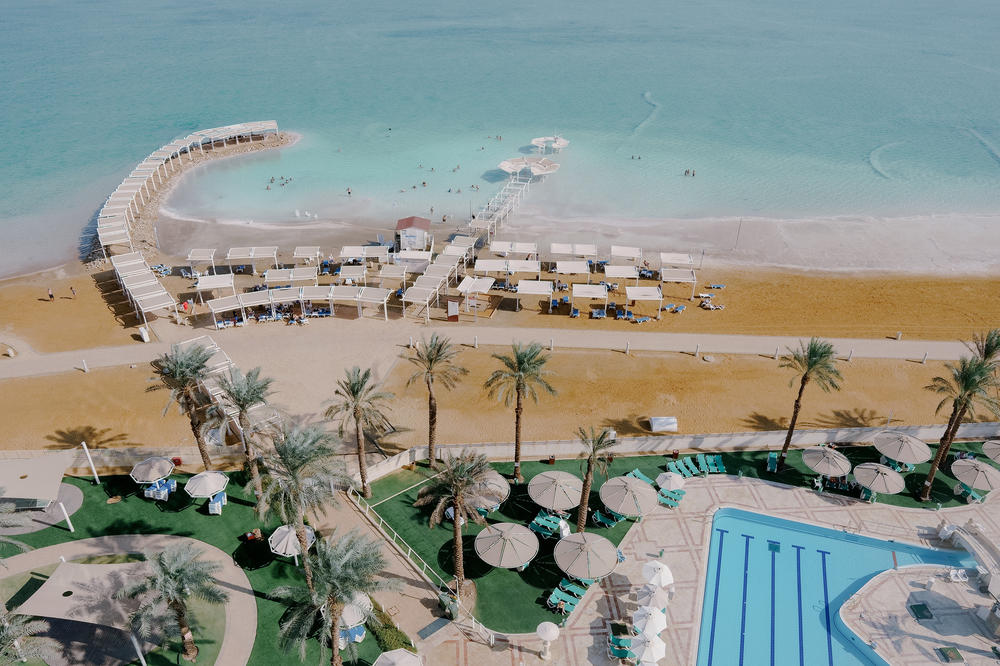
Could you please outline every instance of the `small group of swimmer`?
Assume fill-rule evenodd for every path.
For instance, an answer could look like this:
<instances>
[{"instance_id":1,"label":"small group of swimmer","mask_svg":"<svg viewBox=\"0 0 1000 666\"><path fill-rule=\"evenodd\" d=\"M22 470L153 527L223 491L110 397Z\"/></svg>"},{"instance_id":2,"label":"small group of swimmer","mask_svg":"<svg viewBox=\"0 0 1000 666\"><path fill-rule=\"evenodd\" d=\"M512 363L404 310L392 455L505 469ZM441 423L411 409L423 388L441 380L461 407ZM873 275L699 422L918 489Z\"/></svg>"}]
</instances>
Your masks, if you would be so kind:
<instances>
[{"instance_id":1,"label":"small group of swimmer","mask_svg":"<svg viewBox=\"0 0 1000 666\"><path fill-rule=\"evenodd\" d=\"M631 158L633 160L641 160L641 155L632 155Z\"/></svg>"},{"instance_id":2,"label":"small group of swimmer","mask_svg":"<svg viewBox=\"0 0 1000 666\"><path fill-rule=\"evenodd\" d=\"M689 176L694 177L696 173L694 169L688 169L684 171L684 176Z\"/></svg>"},{"instance_id":3,"label":"small group of swimmer","mask_svg":"<svg viewBox=\"0 0 1000 666\"><path fill-rule=\"evenodd\" d=\"M279 177L278 185L283 187L291 182L292 178L288 176L287 180L283 175ZM275 177L272 176L270 179L269 184L266 185L266 190L271 190L270 184L275 184Z\"/></svg>"}]
</instances>

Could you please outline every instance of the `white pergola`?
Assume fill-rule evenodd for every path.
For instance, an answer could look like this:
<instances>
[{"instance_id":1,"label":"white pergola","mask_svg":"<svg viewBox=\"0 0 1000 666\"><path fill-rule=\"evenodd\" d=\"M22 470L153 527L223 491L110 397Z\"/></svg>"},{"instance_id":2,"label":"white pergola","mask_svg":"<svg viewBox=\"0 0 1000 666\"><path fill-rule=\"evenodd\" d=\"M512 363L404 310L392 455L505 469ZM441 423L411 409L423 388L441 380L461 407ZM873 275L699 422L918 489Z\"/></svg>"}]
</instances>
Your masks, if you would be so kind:
<instances>
[{"instance_id":1,"label":"white pergola","mask_svg":"<svg viewBox=\"0 0 1000 666\"><path fill-rule=\"evenodd\" d=\"M217 249L191 249L187 257L187 261L193 274L196 270L196 264L208 262L211 265L213 274L216 271L214 260Z\"/></svg>"},{"instance_id":2,"label":"white pergola","mask_svg":"<svg viewBox=\"0 0 1000 666\"><path fill-rule=\"evenodd\" d=\"M458 235L449 240L452 245L464 247L475 247L477 240L475 237L471 236L462 235Z\"/></svg>"},{"instance_id":3,"label":"white pergola","mask_svg":"<svg viewBox=\"0 0 1000 666\"><path fill-rule=\"evenodd\" d=\"M425 274L417 277L413 282L413 286L426 289L433 289L435 292L435 303L439 305L439 299L441 291L446 288L447 283L446 278L441 277L429 276Z\"/></svg>"},{"instance_id":4,"label":"white pergola","mask_svg":"<svg viewBox=\"0 0 1000 666\"><path fill-rule=\"evenodd\" d=\"M252 247L244 247L230 248L227 253L226 259L231 269L234 263L244 264L250 263L253 273L257 274L256 261L260 259L269 259L272 264L278 269L277 250L277 246L254 246Z\"/></svg>"},{"instance_id":5,"label":"white pergola","mask_svg":"<svg viewBox=\"0 0 1000 666\"><path fill-rule=\"evenodd\" d=\"M318 262L322 256L319 246L298 246L294 248L293 255L293 259L304 259L307 263L314 261Z\"/></svg>"},{"instance_id":6,"label":"white pergola","mask_svg":"<svg viewBox=\"0 0 1000 666\"><path fill-rule=\"evenodd\" d=\"M534 273L537 275L537 279L541 279L541 262L536 260L508 260L507 274L512 275L519 273Z\"/></svg>"},{"instance_id":7,"label":"white pergola","mask_svg":"<svg viewBox=\"0 0 1000 666\"><path fill-rule=\"evenodd\" d=\"M523 254L529 257L538 253L537 244L529 242L499 241L493 241L490 245L490 252L504 256L511 254Z\"/></svg>"},{"instance_id":8,"label":"white pergola","mask_svg":"<svg viewBox=\"0 0 1000 666\"><path fill-rule=\"evenodd\" d=\"M607 286L598 284L596 285L589 284L585 285L581 284L572 284L571 308L575 306L575 300L578 298L594 300L603 300L605 309L607 308L608 296Z\"/></svg>"},{"instance_id":9,"label":"white pergola","mask_svg":"<svg viewBox=\"0 0 1000 666\"><path fill-rule=\"evenodd\" d=\"M639 269L634 265L629 265L625 266L619 265L604 265L604 271L607 278L616 279L635 279L636 283L638 287L639 275Z\"/></svg>"},{"instance_id":10,"label":"white pergola","mask_svg":"<svg viewBox=\"0 0 1000 666\"><path fill-rule=\"evenodd\" d=\"M550 243L550 254L557 255L580 257L597 257L596 245L591 244Z\"/></svg>"},{"instance_id":11,"label":"white pergola","mask_svg":"<svg viewBox=\"0 0 1000 666\"><path fill-rule=\"evenodd\" d=\"M505 259L477 259L472 268L472 274L486 274L495 273L508 275L508 261Z\"/></svg>"},{"instance_id":12,"label":"white pergola","mask_svg":"<svg viewBox=\"0 0 1000 666\"><path fill-rule=\"evenodd\" d=\"M442 257L454 257L466 264L474 254L474 246L460 246L452 244L445 246L442 252L435 260L437 262L441 261Z\"/></svg>"},{"instance_id":13,"label":"white pergola","mask_svg":"<svg viewBox=\"0 0 1000 666\"><path fill-rule=\"evenodd\" d=\"M194 289L198 292L200 301L204 304L203 291L213 292L217 289L229 289L235 297L236 293L234 279L234 275L230 273L223 274L205 275L197 279Z\"/></svg>"},{"instance_id":14,"label":"white pergola","mask_svg":"<svg viewBox=\"0 0 1000 666\"><path fill-rule=\"evenodd\" d=\"M364 260L366 257L366 247L362 246L343 246L338 256L342 260Z\"/></svg>"},{"instance_id":15,"label":"white pergola","mask_svg":"<svg viewBox=\"0 0 1000 666\"><path fill-rule=\"evenodd\" d=\"M161 288L159 292L135 298L134 300L137 312L141 314L144 324L148 325L146 314L166 310L174 309L175 318L179 318L176 300L166 290Z\"/></svg>"},{"instance_id":16,"label":"white pergola","mask_svg":"<svg viewBox=\"0 0 1000 666\"><path fill-rule=\"evenodd\" d=\"M534 295L541 296L545 296L550 314L552 309L551 299L553 292L554 286L552 281L530 280L519 280L517 287L517 309L520 310L520 297Z\"/></svg>"},{"instance_id":17,"label":"white pergola","mask_svg":"<svg viewBox=\"0 0 1000 666\"><path fill-rule=\"evenodd\" d=\"M556 273L562 275L586 275L588 285L590 282L590 267L586 261L556 261Z\"/></svg>"},{"instance_id":18,"label":"white pergola","mask_svg":"<svg viewBox=\"0 0 1000 666\"><path fill-rule=\"evenodd\" d=\"M382 288L365 286L359 289L357 298L359 318L363 315L363 308L365 304L374 305L381 305L383 312L385 321L388 321L388 312L387 301L392 291Z\"/></svg>"},{"instance_id":19,"label":"white pergola","mask_svg":"<svg viewBox=\"0 0 1000 666\"><path fill-rule=\"evenodd\" d=\"M425 320L429 324L429 310L431 301L436 298L437 293L436 290L423 287L410 286L404 293L402 297L404 316L405 317L406 304L411 303L424 306Z\"/></svg>"},{"instance_id":20,"label":"white pergola","mask_svg":"<svg viewBox=\"0 0 1000 666\"><path fill-rule=\"evenodd\" d=\"M384 280L388 279L393 280L401 280L403 289L405 288L408 271L407 267L403 265L385 264L387 265L382 266L379 275L379 287L382 287Z\"/></svg>"},{"instance_id":21,"label":"white pergola","mask_svg":"<svg viewBox=\"0 0 1000 666\"><path fill-rule=\"evenodd\" d=\"M478 299L474 297L479 294L488 293L492 288L496 279L489 277L475 277L466 275L462 280L456 289L465 296L466 310L468 312L470 308L470 302L475 302L474 316L478 318Z\"/></svg>"},{"instance_id":22,"label":"white pergola","mask_svg":"<svg viewBox=\"0 0 1000 666\"><path fill-rule=\"evenodd\" d=\"M334 280L341 283L346 280L351 280L355 282L361 282L367 286L367 267L363 265L356 266L352 265L342 265L339 274L334 276Z\"/></svg>"},{"instance_id":23,"label":"white pergola","mask_svg":"<svg viewBox=\"0 0 1000 666\"><path fill-rule=\"evenodd\" d=\"M301 267L289 269L268 269L263 275L264 282L269 285L274 284L293 284L296 282L312 282L314 286L318 284L318 267L314 265L313 266Z\"/></svg>"},{"instance_id":24,"label":"white pergola","mask_svg":"<svg viewBox=\"0 0 1000 666\"><path fill-rule=\"evenodd\" d=\"M642 260L643 254L641 248L629 246L624 246L612 245L610 256L612 260L619 258L637 262Z\"/></svg>"},{"instance_id":25,"label":"white pergola","mask_svg":"<svg viewBox=\"0 0 1000 666\"><path fill-rule=\"evenodd\" d=\"M59 491L65 471L75 457L72 451L62 451L58 453L42 454L34 458L5 460L0 470L0 498L14 505L16 510L27 509L45 509L58 500Z\"/></svg>"},{"instance_id":26,"label":"white pergola","mask_svg":"<svg viewBox=\"0 0 1000 666\"><path fill-rule=\"evenodd\" d=\"M445 263L438 263L436 262L429 265L424 271L423 275L430 277L441 277L445 278L447 284L451 283L452 279L457 277L457 267L453 265L449 265Z\"/></svg>"},{"instance_id":27,"label":"white pergola","mask_svg":"<svg viewBox=\"0 0 1000 666\"><path fill-rule=\"evenodd\" d=\"M658 287L637 287L626 287L626 296L629 301L653 301L657 302L657 319L661 319L662 303L663 299L662 292Z\"/></svg>"},{"instance_id":28,"label":"white pergola","mask_svg":"<svg viewBox=\"0 0 1000 666\"><path fill-rule=\"evenodd\" d=\"M696 289L697 281L694 269L672 268L661 268L660 274L660 278L662 282L680 283L691 283L691 293L690 300L694 300L694 296Z\"/></svg>"},{"instance_id":29,"label":"white pergola","mask_svg":"<svg viewBox=\"0 0 1000 666\"><path fill-rule=\"evenodd\" d=\"M271 304L270 294L268 290L261 290L243 293L239 295L239 300L243 308L248 308L260 306L267 306L273 314L273 308Z\"/></svg>"},{"instance_id":30,"label":"white pergola","mask_svg":"<svg viewBox=\"0 0 1000 666\"><path fill-rule=\"evenodd\" d=\"M693 268L694 264L692 256L686 253L666 252L660 252L659 255L661 268L667 267L684 268Z\"/></svg>"}]
</instances>

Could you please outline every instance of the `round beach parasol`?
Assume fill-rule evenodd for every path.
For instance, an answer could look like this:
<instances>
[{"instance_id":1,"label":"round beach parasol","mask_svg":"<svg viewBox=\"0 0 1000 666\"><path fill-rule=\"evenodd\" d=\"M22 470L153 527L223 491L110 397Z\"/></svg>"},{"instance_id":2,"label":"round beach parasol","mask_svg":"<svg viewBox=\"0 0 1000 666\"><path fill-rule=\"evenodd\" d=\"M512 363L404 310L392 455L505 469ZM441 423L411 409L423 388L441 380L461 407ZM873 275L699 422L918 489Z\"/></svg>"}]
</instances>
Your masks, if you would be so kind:
<instances>
[{"instance_id":1,"label":"round beach parasol","mask_svg":"<svg viewBox=\"0 0 1000 666\"><path fill-rule=\"evenodd\" d=\"M174 463L169 459L164 457L155 456L146 459L136 464L132 469L130 473L131 478L137 483L143 484L154 483L168 477L172 472L174 468Z\"/></svg>"},{"instance_id":2,"label":"round beach parasol","mask_svg":"<svg viewBox=\"0 0 1000 666\"><path fill-rule=\"evenodd\" d=\"M919 439L897 431L881 431L873 437L874 447L887 458L901 463L912 464L919 464L927 461L933 456L926 443Z\"/></svg>"},{"instance_id":3,"label":"round beach parasol","mask_svg":"<svg viewBox=\"0 0 1000 666\"><path fill-rule=\"evenodd\" d=\"M470 507L477 508L490 509L506 500L510 493L510 483L498 472L491 468L485 475L481 483L470 489L470 494L466 501Z\"/></svg>"},{"instance_id":4,"label":"round beach parasol","mask_svg":"<svg viewBox=\"0 0 1000 666\"><path fill-rule=\"evenodd\" d=\"M836 477L843 476L849 473L852 465L845 455L829 447L821 446L807 448L802 451L802 462L813 471L824 476Z\"/></svg>"},{"instance_id":5,"label":"round beach parasol","mask_svg":"<svg viewBox=\"0 0 1000 666\"><path fill-rule=\"evenodd\" d=\"M558 567L565 573L574 578L591 580L603 578L613 572L618 564L618 551L614 544L604 537L588 532L572 534L560 540L554 547L553 556Z\"/></svg>"},{"instance_id":6,"label":"round beach parasol","mask_svg":"<svg viewBox=\"0 0 1000 666\"><path fill-rule=\"evenodd\" d=\"M674 578L669 566L662 562L653 560L644 563L642 569L642 577L649 583L662 588L674 584Z\"/></svg>"},{"instance_id":7,"label":"round beach parasol","mask_svg":"<svg viewBox=\"0 0 1000 666\"><path fill-rule=\"evenodd\" d=\"M856 466L853 473L856 481L862 486L877 493L890 494L895 494L905 489L905 482L902 476L887 466L878 463L868 462Z\"/></svg>"},{"instance_id":8,"label":"round beach parasol","mask_svg":"<svg viewBox=\"0 0 1000 666\"><path fill-rule=\"evenodd\" d=\"M215 471L207 471L192 476L184 486L185 491L193 498L211 498L226 488L229 479L225 474Z\"/></svg>"},{"instance_id":9,"label":"round beach parasol","mask_svg":"<svg viewBox=\"0 0 1000 666\"><path fill-rule=\"evenodd\" d=\"M656 635L640 634L633 638L629 650L634 653L637 662L650 663L656 663L665 657L666 649L666 643Z\"/></svg>"},{"instance_id":10,"label":"round beach parasol","mask_svg":"<svg viewBox=\"0 0 1000 666\"><path fill-rule=\"evenodd\" d=\"M649 635L657 635L666 628L667 624L666 616L662 609L651 606L642 606L635 611L633 615L633 625L638 632Z\"/></svg>"},{"instance_id":11,"label":"round beach parasol","mask_svg":"<svg viewBox=\"0 0 1000 666\"><path fill-rule=\"evenodd\" d=\"M951 467L951 472L954 477L971 488L989 491L1000 488L1000 471L983 461L972 459L961 459L954 462Z\"/></svg>"},{"instance_id":12,"label":"round beach parasol","mask_svg":"<svg viewBox=\"0 0 1000 666\"><path fill-rule=\"evenodd\" d=\"M626 516L641 516L653 510L658 504L656 491L647 483L635 478L622 476L611 479L602 485L599 492L599 496L606 507L611 510Z\"/></svg>"},{"instance_id":13,"label":"round beach parasol","mask_svg":"<svg viewBox=\"0 0 1000 666\"><path fill-rule=\"evenodd\" d=\"M373 609L373 605L371 599L365 594L360 592L356 592L349 603L344 606L341 617L341 629L350 629L365 623Z\"/></svg>"},{"instance_id":14,"label":"round beach parasol","mask_svg":"<svg viewBox=\"0 0 1000 666\"><path fill-rule=\"evenodd\" d=\"M567 510L577 506L581 499L583 481L577 477L567 472L552 470L538 474L528 483L528 494L535 503L547 509L560 510Z\"/></svg>"},{"instance_id":15,"label":"round beach parasol","mask_svg":"<svg viewBox=\"0 0 1000 666\"><path fill-rule=\"evenodd\" d=\"M298 556L300 553L300 546L294 528L290 525L282 525L277 528L268 539L268 543L272 553L281 556ZM306 525L305 530L306 534L307 548L312 546L315 541L315 531L310 527Z\"/></svg>"},{"instance_id":16,"label":"round beach parasol","mask_svg":"<svg viewBox=\"0 0 1000 666\"><path fill-rule=\"evenodd\" d=\"M662 489L669 490L677 490L682 489L685 483L684 477L682 475L675 472L663 472L656 477L657 486Z\"/></svg>"},{"instance_id":17,"label":"round beach parasol","mask_svg":"<svg viewBox=\"0 0 1000 666\"><path fill-rule=\"evenodd\" d=\"M1000 440L993 440L989 441L986 441L983 446L983 451L984 455L997 462L1000 462Z\"/></svg>"},{"instance_id":18,"label":"round beach parasol","mask_svg":"<svg viewBox=\"0 0 1000 666\"><path fill-rule=\"evenodd\" d=\"M539 549L538 539L534 532L522 525L505 522L500 522L489 525L476 536L474 545L477 555L485 562L495 567L506 568L512 568L519 567L529 562L536 556Z\"/></svg>"},{"instance_id":19,"label":"round beach parasol","mask_svg":"<svg viewBox=\"0 0 1000 666\"><path fill-rule=\"evenodd\" d=\"M664 609L669 603L669 595L664 589L656 585L648 583L639 588L636 595L637 601L640 606L651 606L655 608Z\"/></svg>"},{"instance_id":20,"label":"round beach parasol","mask_svg":"<svg viewBox=\"0 0 1000 666\"><path fill-rule=\"evenodd\" d=\"M403 648L399 648L388 652L381 653L372 666L422 666L424 662L420 656Z\"/></svg>"}]
</instances>

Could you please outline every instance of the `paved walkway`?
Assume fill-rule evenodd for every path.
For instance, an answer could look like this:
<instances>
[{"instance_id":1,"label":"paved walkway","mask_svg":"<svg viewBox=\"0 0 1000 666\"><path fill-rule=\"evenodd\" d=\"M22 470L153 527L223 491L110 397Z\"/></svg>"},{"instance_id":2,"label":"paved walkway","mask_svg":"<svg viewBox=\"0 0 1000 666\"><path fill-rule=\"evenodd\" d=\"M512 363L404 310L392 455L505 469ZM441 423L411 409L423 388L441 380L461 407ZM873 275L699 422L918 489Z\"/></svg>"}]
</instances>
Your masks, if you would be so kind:
<instances>
[{"instance_id":1,"label":"paved walkway","mask_svg":"<svg viewBox=\"0 0 1000 666\"><path fill-rule=\"evenodd\" d=\"M68 561L96 556L159 550L173 544L185 544L203 551L205 560L217 562L222 566L216 579L229 596L225 606L226 617L224 634L216 663L237 666L248 663L253 647L257 625L257 612L256 599L249 580L243 570L235 565L230 555L208 544L191 538L167 535L118 535L70 541L9 557L4 560L4 576L29 572L34 569L59 562L61 556Z\"/></svg>"}]
</instances>

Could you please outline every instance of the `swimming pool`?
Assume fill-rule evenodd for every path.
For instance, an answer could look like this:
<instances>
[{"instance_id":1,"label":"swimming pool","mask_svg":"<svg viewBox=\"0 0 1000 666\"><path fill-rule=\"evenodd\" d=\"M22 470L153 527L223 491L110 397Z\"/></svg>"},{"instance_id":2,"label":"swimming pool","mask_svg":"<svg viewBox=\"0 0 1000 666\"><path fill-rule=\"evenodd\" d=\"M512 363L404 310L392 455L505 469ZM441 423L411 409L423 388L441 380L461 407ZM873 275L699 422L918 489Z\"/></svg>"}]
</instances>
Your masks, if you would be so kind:
<instances>
[{"instance_id":1,"label":"swimming pool","mask_svg":"<svg viewBox=\"0 0 1000 666\"><path fill-rule=\"evenodd\" d=\"M698 666L747 664L814 665L882 664L886 663L840 622L840 606L873 576L896 565L933 564L961 567L974 566L969 553L935 550L862 536L735 509L721 509L714 515L697 661Z\"/></svg>"}]
</instances>

